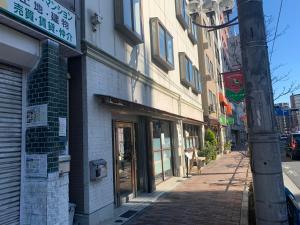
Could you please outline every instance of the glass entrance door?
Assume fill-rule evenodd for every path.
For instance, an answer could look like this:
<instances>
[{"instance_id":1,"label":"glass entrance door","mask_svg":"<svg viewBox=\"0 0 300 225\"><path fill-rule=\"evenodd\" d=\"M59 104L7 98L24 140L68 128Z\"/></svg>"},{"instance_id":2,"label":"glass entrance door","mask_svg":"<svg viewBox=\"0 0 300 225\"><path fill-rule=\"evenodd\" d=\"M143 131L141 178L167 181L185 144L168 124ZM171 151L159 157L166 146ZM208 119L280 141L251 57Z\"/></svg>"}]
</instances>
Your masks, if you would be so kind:
<instances>
[{"instance_id":1,"label":"glass entrance door","mask_svg":"<svg viewBox=\"0 0 300 225\"><path fill-rule=\"evenodd\" d=\"M135 191L135 161L134 128L133 124L129 123L116 123L115 131L116 143L115 147L116 165L115 164L116 172L116 198L117 205L121 205L123 201L124 202L128 201L129 198L134 195Z\"/></svg>"}]
</instances>

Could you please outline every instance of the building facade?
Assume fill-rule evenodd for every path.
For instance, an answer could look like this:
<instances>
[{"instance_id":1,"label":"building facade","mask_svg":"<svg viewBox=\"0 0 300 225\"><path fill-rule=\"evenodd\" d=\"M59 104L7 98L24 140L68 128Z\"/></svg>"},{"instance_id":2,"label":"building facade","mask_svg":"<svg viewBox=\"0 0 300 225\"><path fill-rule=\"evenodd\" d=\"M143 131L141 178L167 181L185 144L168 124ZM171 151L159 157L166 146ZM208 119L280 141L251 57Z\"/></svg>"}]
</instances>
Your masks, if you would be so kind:
<instances>
[{"instance_id":1,"label":"building facade","mask_svg":"<svg viewBox=\"0 0 300 225\"><path fill-rule=\"evenodd\" d=\"M230 138L232 142L233 148L239 149L244 146L247 141L247 130L246 109L246 105L244 100L237 102L230 99L229 100L232 107L232 113L230 127ZM227 48L223 49L224 54L223 57L224 65L226 65L225 72L229 72L242 70L242 60L241 53L240 40L239 35L237 35L232 32L228 33Z\"/></svg>"},{"instance_id":2,"label":"building facade","mask_svg":"<svg viewBox=\"0 0 300 225\"><path fill-rule=\"evenodd\" d=\"M291 109L289 105L289 103L278 103L274 105L275 109L275 116L277 124L278 131L282 134L286 134L291 132L292 128L292 120Z\"/></svg>"},{"instance_id":3,"label":"building facade","mask_svg":"<svg viewBox=\"0 0 300 225\"><path fill-rule=\"evenodd\" d=\"M295 132L296 132L300 131L300 94L294 94L290 96L290 100L292 112L291 111L292 119L292 131Z\"/></svg>"},{"instance_id":4,"label":"building facade","mask_svg":"<svg viewBox=\"0 0 300 225\"><path fill-rule=\"evenodd\" d=\"M199 32L199 42L198 47L199 65L201 74L203 74L203 87L202 98L204 114L204 118L207 126L205 127L214 131L217 137L219 145L218 150L218 154L222 154L224 148L224 144L226 140L226 113L227 101L224 94L223 82L222 75L221 75L223 71L222 66L221 56L220 52L222 44L219 30L211 31L206 28L201 28ZM201 12L197 19L198 23L204 26L211 26L220 23L220 11L212 14L207 14Z\"/></svg>"},{"instance_id":5,"label":"building facade","mask_svg":"<svg viewBox=\"0 0 300 225\"><path fill-rule=\"evenodd\" d=\"M68 66L74 56L80 55L80 47L79 42L80 24L77 20L80 13L80 6L79 1L48 1L36 1L0 0L0 141L0 224L20 224L24 225L57 224L69 224L69 182L68 123L68 77L78 75L69 73Z\"/></svg>"},{"instance_id":6,"label":"building facade","mask_svg":"<svg viewBox=\"0 0 300 225\"><path fill-rule=\"evenodd\" d=\"M117 0L113 1L83 1L83 15L82 19L84 26L82 37L83 56L76 59L77 63L70 65L70 71L80 71L82 75L70 80L70 146L71 162L70 185L70 201L76 204L76 221L82 224L97 224L113 216L114 209L140 193L154 191L157 185L173 176L182 176L185 172L185 153L192 149L200 149L203 144L204 118L203 120L201 75L198 64L197 38L197 29L192 25L186 11L187 2L170 0L146 1Z\"/></svg>"}]
</instances>

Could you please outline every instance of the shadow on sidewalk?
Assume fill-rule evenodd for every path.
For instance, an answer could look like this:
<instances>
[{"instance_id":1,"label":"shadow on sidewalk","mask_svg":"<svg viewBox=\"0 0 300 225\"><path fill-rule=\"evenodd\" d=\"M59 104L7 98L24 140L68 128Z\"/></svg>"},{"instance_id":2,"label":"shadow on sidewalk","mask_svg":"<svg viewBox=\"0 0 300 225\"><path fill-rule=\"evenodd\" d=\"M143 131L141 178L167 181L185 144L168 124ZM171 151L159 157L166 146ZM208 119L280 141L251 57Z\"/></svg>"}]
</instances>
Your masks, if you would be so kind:
<instances>
[{"instance_id":1,"label":"shadow on sidewalk","mask_svg":"<svg viewBox=\"0 0 300 225\"><path fill-rule=\"evenodd\" d=\"M161 197L158 201L154 203L141 212L137 213L126 225L212 225L239 225L240 221L243 193L245 185L247 181L248 163L244 161L246 157L239 157L234 156L235 165L231 160L228 166L225 162L220 161L212 166L208 167L204 167L204 172L200 175L194 176L190 179L185 181L177 188ZM223 168L218 170L215 168Z\"/></svg>"},{"instance_id":2,"label":"shadow on sidewalk","mask_svg":"<svg viewBox=\"0 0 300 225\"><path fill-rule=\"evenodd\" d=\"M242 198L242 191L186 191L182 192L171 192L167 194L162 198L131 219L126 225L199 225L197 224L210 225L216 224L225 225L238 225L240 221L240 213Z\"/></svg>"}]
</instances>

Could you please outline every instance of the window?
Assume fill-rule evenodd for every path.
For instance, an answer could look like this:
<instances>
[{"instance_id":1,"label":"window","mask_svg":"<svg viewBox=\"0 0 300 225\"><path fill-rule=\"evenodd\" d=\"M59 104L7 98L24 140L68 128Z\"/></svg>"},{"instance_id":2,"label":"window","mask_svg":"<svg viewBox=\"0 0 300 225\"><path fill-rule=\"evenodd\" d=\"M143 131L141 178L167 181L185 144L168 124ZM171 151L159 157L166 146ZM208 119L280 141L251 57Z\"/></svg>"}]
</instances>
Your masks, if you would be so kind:
<instances>
[{"instance_id":1,"label":"window","mask_svg":"<svg viewBox=\"0 0 300 225\"><path fill-rule=\"evenodd\" d=\"M184 133L184 140L185 150L193 149L197 149L199 150L201 146L200 141L199 135L200 133L199 127L195 126L196 125L185 124L183 125Z\"/></svg>"},{"instance_id":2,"label":"window","mask_svg":"<svg viewBox=\"0 0 300 225\"><path fill-rule=\"evenodd\" d=\"M218 76L218 82L220 89L223 89L223 87L222 74L218 71L217 70Z\"/></svg>"},{"instance_id":3,"label":"window","mask_svg":"<svg viewBox=\"0 0 300 225\"><path fill-rule=\"evenodd\" d=\"M209 74L213 77L211 78L215 78L214 73L213 65L211 61L209 61Z\"/></svg>"},{"instance_id":4,"label":"window","mask_svg":"<svg viewBox=\"0 0 300 225\"><path fill-rule=\"evenodd\" d=\"M150 20L151 28L151 38L152 54L152 58L163 70L168 71L169 71L174 69L174 65L173 44L173 39L169 32L166 29L159 20L158 18L153 18Z\"/></svg>"},{"instance_id":5,"label":"window","mask_svg":"<svg viewBox=\"0 0 300 225\"><path fill-rule=\"evenodd\" d=\"M194 75L193 66L191 60L187 57L185 53L181 52L179 53L180 71L180 79L183 85L187 86L188 87L193 87L194 83Z\"/></svg>"},{"instance_id":6,"label":"window","mask_svg":"<svg viewBox=\"0 0 300 225\"><path fill-rule=\"evenodd\" d=\"M209 58L206 54L205 59L205 64L206 70L209 74L210 73L209 62Z\"/></svg>"},{"instance_id":7,"label":"window","mask_svg":"<svg viewBox=\"0 0 300 225\"><path fill-rule=\"evenodd\" d=\"M215 112L216 112L216 95L211 92L213 91L209 90L209 94L208 99L209 97L208 101L209 99L209 111L210 113Z\"/></svg>"},{"instance_id":8,"label":"window","mask_svg":"<svg viewBox=\"0 0 300 225\"><path fill-rule=\"evenodd\" d=\"M215 44L215 56L219 64L220 64L220 59L219 50L217 44Z\"/></svg>"},{"instance_id":9,"label":"window","mask_svg":"<svg viewBox=\"0 0 300 225\"><path fill-rule=\"evenodd\" d=\"M115 23L116 29L120 31L126 38L131 44L135 45L139 44L143 42L143 38L141 8L141 0L115 0Z\"/></svg>"},{"instance_id":10,"label":"window","mask_svg":"<svg viewBox=\"0 0 300 225\"><path fill-rule=\"evenodd\" d=\"M191 17L189 21L189 24L188 35L190 39L194 45L197 44L198 38L198 29L197 25L196 25L193 23Z\"/></svg>"},{"instance_id":11,"label":"window","mask_svg":"<svg viewBox=\"0 0 300 225\"><path fill-rule=\"evenodd\" d=\"M194 76L194 80L193 91L197 93L201 93L202 91L201 76L198 69L194 66L193 69Z\"/></svg>"},{"instance_id":12,"label":"window","mask_svg":"<svg viewBox=\"0 0 300 225\"><path fill-rule=\"evenodd\" d=\"M176 16L178 20L184 29L188 28L189 24L189 15L187 13L187 4L186 0L177 0L175 1L176 9Z\"/></svg>"},{"instance_id":13,"label":"window","mask_svg":"<svg viewBox=\"0 0 300 225\"><path fill-rule=\"evenodd\" d=\"M204 30L207 41L209 42L209 34L207 30L207 28L201 28ZM203 25L206 26L205 20L203 20Z\"/></svg>"}]
</instances>

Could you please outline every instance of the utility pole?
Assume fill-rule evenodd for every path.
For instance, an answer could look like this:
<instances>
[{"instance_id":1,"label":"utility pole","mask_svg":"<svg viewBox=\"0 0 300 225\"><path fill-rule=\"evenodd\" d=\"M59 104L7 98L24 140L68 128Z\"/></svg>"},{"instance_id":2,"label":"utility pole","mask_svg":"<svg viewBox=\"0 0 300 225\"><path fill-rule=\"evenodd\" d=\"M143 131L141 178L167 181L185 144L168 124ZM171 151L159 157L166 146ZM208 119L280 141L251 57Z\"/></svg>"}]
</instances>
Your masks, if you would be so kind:
<instances>
[{"instance_id":1,"label":"utility pole","mask_svg":"<svg viewBox=\"0 0 300 225\"><path fill-rule=\"evenodd\" d=\"M252 168L256 216L257 225L288 225L286 201L284 189L280 156L279 135L275 123L273 97L267 46L266 37L263 8L263 0L238 0L238 10L239 26L241 43L243 70L245 75L247 112L249 131L249 139L251 154L251 164Z\"/></svg>"}]
</instances>

